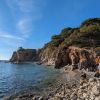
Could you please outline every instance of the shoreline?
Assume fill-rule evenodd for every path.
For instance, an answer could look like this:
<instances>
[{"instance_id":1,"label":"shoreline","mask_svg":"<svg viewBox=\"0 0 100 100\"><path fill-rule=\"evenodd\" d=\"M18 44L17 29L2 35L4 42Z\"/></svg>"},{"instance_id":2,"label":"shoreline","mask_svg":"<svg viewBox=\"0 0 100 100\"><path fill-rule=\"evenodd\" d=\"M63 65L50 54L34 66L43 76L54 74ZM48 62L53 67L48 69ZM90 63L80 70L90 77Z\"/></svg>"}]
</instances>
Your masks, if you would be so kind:
<instances>
[{"instance_id":1,"label":"shoreline","mask_svg":"<svg viewBox=\"0 0 100 100\"><path fill-rule=\"evenodd\" d=\"M83 71L86 73L87 77L87 78L83 80L81 77L81 73L84 72L80 70L73 70L75 71L67 70L64 67L63 69L59 69L61 72L62 75L60 80L59 78L54 84L53 82L51 86L47 86L49 87L45 90L43 88L43 90L36 93L36 91L30 90L31 91L27 91L25 92L24 90L22 94L20 93L14 95L4 99L5 100L82 100L82 98L80 99L75 99L80 97L78 97L79 95L76 91L78 91L78 89L82 89L79 87L84 87L84 83L85 85L90 84L92 84L88 82L91 80L99 80L99 78L95 78L93 77L95 73L93 72L91 72ZM88 99L86 100L91 100L92 99ZM94 83L96 82L94 81L93 81ZM77 93L77 97L76 94L76 92ZM82 95L81 97L83 97ZM87 99L83 99L85 100Z\"/></svg>"},{"instance_id":2,"label":"shoreline","mask_svg":"<svg viewBox=\"0 0 100 100\"><path fill-rule=\"evenodd\" d=\"M21 63L16 62L12 62L8 61L7 63L16 64L34 64L44 66L54 68L56 69L54 65L42 64L41 62L41 64L38 62L19 62Z\"/></svg>"}]
</instances>

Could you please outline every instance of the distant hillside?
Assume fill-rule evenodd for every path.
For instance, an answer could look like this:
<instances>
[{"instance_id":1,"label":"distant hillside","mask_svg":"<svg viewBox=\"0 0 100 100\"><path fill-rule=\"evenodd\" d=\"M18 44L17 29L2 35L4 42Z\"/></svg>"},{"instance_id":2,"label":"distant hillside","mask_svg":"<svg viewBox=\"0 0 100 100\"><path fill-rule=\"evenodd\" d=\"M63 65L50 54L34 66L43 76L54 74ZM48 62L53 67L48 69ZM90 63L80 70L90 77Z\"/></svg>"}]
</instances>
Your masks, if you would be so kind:
<instances>
[{"instance_id":1,"label":"distant hillside","mask_svg":"<svg viewBox=\"0 0 100 100\"><path fill-rule=\"evenodd\" d=\"M80 67L80 69L82 68L92 70L93 70L97 67L93 67L96 65L94 64L100 63L100 18L94 18L92 19L88 19L83 22L80 26L80 27L75 28L71 28L69 27L62 30L59 35L56 35L52 36L51 41L46 44L45 45L41 50L39 55L41 60L39 61L43 64L49 65L53 65L57 68L59 68L69 64L72 65Z\"/></svg>"},{"instance_id":2,"label":"distant hillside","mask_svg":"<svg viewBox=\"0 0 100 100\"><path fill-rule=\"evenodd\" d=\"M76 28L69 28L71 27L63 29L59 35L56 35L52 36L51 41L49 43L45 44L45 47L52 47L67 46L71 46L73 45L81 47L99 47L100 45L100 18L93 18L95 19L90 19L86 20L82 23L80 27Z\"/></svg>"},{"instance_id":3,"label":"distant hillside","mask_svg":"<svg viewBox=\"0 0 100 100\"><path fill-rule=\"evenodd\" d=\"M73 69L77 67L80 69L87 69L91 71L93 71L96 69L95 65L99 63L100 63L100 18L92 18L94 19L89 19L84 21L80 26L81 27L75 28L70 28L70 27L63 29L59 35L56 35L52 36L51 41L44 45L44 47L37 51L35 50L21 49L13 53L13 55L10 61L15 62L24 62L29 61L33 62L38 60L38 63L41 64L49 65L53 65L56 67L54 68L59 68L63 67L67 65L73 65Z\"/></svg>"}]
</instances>

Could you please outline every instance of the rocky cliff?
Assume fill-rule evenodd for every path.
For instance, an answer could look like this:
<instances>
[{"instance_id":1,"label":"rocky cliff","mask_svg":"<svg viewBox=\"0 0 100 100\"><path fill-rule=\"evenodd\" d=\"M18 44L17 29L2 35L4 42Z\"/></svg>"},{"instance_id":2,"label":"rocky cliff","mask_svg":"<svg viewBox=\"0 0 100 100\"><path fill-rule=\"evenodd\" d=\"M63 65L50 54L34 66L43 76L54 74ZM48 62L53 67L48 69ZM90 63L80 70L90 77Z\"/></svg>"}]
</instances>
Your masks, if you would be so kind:
<instances>
[{"instance_id":1,"label":"rocky cliff","mask_svg":"<svg viewBox=\"0 0 100 100\"><path fill-rule=\"evenodd\" d=\"M64 66L69 64L73 65L73 68L77 67L81 69L84 68L89 70L93 70L97 68L96 67L95 65L98 63L100 63L100 18L96 18L92 19L89 19L83 22L80 27L76 28L67 28L63 29L59 35L54 35L49 43L45 44L46 45L42 48L40 54L39 52L39 56L41 64L51 65L55 65L56 68L60 68Z\"/></svg>"},{"instance_id":2,"label":"rocky cliff","mask_svg":"<svg viewBox=\"0 0 100 100\"><path fill-rule=\"evenodd\" d=\"M38 55L36 52L36 50L24 49L19 50L16 52L14 52L12 57L10 61L13 62L19 61L18 62L34 61L38 60L39 64L52 65L56 66L55 67L55 68L59 68L63 67L68 64L73 66L72 69L77 69L75 68L83 69L81 68L87 69L92 71L96 69L96 64L100 63L100 18L95 18L93 19L89 19L83 22L80 26L81 27L75 28L70 28L70 27L63 29L60 33L60 34L52 36L51 40L49 43L45 44L43 48L38 51Z\"/></svg>"},{"instance_id":3,"label":"rocky cliff","mask_svg":"<svg viewBox=\"0 0 100 100\"><path fill-rule=\"evenodd\" d=\"M14 52L10 60L12 62L18 63L29 62L33 62L38 60L37 50L35 49L25 49L21 47L16 51Z\"/></svg>"},{"instance_id":4,"label":"rocky cliff","mask_svg":"<svg viewBox=\"0 0 100 100\"><path fill-rule=\"evenodd\" d=\"M56 68L60 68L66 65L68 65L68 64L73 66L72 70L73 69L78 67L80 69L85 68L83 69L87 69L93 71L97 68L96 67L95 65L99 63L100 63L100 49L90 49L82 48L71 46L68 47L64 48L57 48L59 49L55 48L46 48L46 49L41 51L40 55L41 61L42 64L51 65L55 65Z\"/></svg>"}]
</instances>

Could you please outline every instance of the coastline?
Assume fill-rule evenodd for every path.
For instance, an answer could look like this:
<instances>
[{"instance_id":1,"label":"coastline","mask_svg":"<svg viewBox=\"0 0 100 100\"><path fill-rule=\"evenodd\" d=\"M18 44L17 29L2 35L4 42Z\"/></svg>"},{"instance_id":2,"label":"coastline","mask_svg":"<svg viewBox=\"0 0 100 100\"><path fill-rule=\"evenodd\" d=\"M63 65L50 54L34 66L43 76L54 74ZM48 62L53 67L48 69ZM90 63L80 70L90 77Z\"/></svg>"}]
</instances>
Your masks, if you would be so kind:
<instances>
[{"instance_id":1,"label":"coastline","mask_svg":"<svg viewBox=\"0 0 100 100\"><path fill-rule=\"evenodd\" d=\"M43 64L39 62L12 62L8 61L7 63L18 64L32 64L41 65L52 68L55 68L55 66L53 65L48 64L50 65L47 64Z\"/></svg>"},{"instance_id":2,"label":"coastline","mask_svg":"<svg viewBox=\"0 0 100 100\"><path fill-rule=\"evenodd\" d=\"M100 63L100 33L99 35L100 29L100 18L90 18L81 23L82 24L78 27L74 28L66 28L62 30L59 34L52 36L51 41L45 44L42 48L38 50L34 49L27 49L20 47L17 51L13 52L13 54L10 60L10 62L14 63L15 64L35 64L49 66L53 66L61 71L61 77L57 77L57 81L52 81L52 83L46 83L49 84L47 88L43 88L42 91L39 87L39 92L35 92L34 94L34 90L24 91L26 93L19 93L9 97L9 98L4 100L100 100L100 79L94 77L95 72L98 71L97 65Z\"/></svg>"},{"instance_id":3,"label":"coastline","mask_svg":"<svg viewBox=\"0 0 100 100\"><path fill-rule=\"evenodd\" d=\"M98 82L100 82L100 79L99 78L95 78L93 77L95 73L94 72L90 72L79 70L78 69L73 71L72 71L69 69L66 70L65 68L61 69L58 70L60 70L62 74L61 74L62 76L56 80L57 81L51 83L48 87L47 89L42 89L42 90L38 88L39 89L35 89L40 91L35 91L32 89L31 89L28 91L23 91L14 95L9 97L5 97L4 100L84 100L82 99L87 100L92 100L91 94L86 94L88 95L88 99L86 99L87 97L83 95L87 95L82 91L81 90L81 95L79 93L77 92L83 88L83 87L86 88L90 83L91 88L95 85L93 85L94 83L97 87ZM85 78L87 79L82 79L81 77L81 73L84 72L85 72L87 77ZM100 98L100 96L95 96L96 99L96 97ZM94 92L92 91L87 91L90 92ZM99 85L98 88L100 87ZM92 84L91 82L92 80ZM80 99L80 95L81 97ZM100 92L99 93L100 95Z\"/></svg>"}]
</instances>

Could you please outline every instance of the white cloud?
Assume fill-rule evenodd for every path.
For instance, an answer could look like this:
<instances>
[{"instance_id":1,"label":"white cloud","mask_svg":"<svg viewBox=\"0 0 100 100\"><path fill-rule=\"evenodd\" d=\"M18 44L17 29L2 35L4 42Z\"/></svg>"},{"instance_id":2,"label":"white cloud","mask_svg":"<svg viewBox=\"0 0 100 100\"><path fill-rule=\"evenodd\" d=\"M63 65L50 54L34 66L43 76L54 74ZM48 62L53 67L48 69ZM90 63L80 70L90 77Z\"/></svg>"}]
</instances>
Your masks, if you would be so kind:
<instances>
[{"instance_id":1,"label":"white cloud","mask_svg":"<svg viewBox=\"0 0 100 100\"><path fill-rule=\"evenodd\" d=\"M20 21L19 19L19 23L18 21L16 28L17 26L17 28L20 32L21 34L22 32L23 37L28 37L32 31L34 29L31 27L32 21L33 20L27 19L21 19ZM32 29L31 30L31 28L32 28Z\"/></svg>"},{"instance_id":2,"label":"white cloud","mask_svg":"<svg viewBox=\"0 0 100 100\"><path fill-rule=\"evenodd\" d=\"M23 38L9 34L8 33L0 32L0 38L5 38L14 39L21 40L25 40Z\"/></svg>"},{"instance_id":3,"label":"white cloud","mask_svg":"<svg viewBox=\"0 0 100 100\"><path fill-rule=\"evenodd\" d=\"M43 16L43 9L45 5L45 1L44 3L45 0L6 0L8 7L11 9L13 16L18 16L16 21L16 25L14 26L18 27L15 29L17 29L19 33L21 33L23 37L28 37L30 36L30 32L31 34L34 30L35 23L36 21L41 19ZM16 14L17 12L17 15Z\"/></svg>"},{"instance_id":4,"label":"white cloud","mask_svg":"<svg viewBox=\"0 0 100 100\"><path fill-rule=\"evenodd\" d=\"M39 8L36 3L40 1L39 0L35 1L37 0L16 0L16 2L20 10L21 11L27 13L34 12L38 10L39 10L40 6Z\"/></svg>"},{"instance_id":5,"label":"white cloud","mask_svg":"<svg viewBox=\"0 0 100 100\"><path fill-rule=\"evenodd\" d=\"M20 11L24 13L36 13L41 11L43 7L44 5L45 7L45 3L44 0L6 0L8 6L12 9Z\"/></svg>"},{"instance_id":6,"label":"white cloud","mask_svg":"<svg viewBox=\"0 0 100 100\"><path fill-rule=\"evenodd\" d=\"M0 32L0 42L6 43L6 44L10 46L17 47L23 44L24 42L24 38L23 38L9 34L10 33Z\"/></svg>"}]
</instances>

